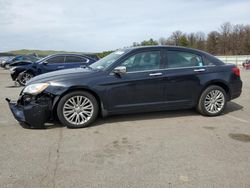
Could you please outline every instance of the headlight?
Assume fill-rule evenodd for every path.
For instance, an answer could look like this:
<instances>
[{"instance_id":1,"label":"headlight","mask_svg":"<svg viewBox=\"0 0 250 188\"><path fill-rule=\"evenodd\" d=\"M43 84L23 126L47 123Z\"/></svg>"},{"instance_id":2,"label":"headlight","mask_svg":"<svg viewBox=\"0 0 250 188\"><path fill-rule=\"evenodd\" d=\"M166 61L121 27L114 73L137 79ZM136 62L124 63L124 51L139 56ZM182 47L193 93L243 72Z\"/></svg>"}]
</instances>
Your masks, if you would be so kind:
<instances>
[{"instance_id":1,"label":"headlight","mask_svg":"<svg viewBox=\"0 0 250 188\"><path fill-rule=\"evenodd\" d=\"M49 85L48 83L36 83L38 84L34 84L28 85L28 86L24 88L23 93L28 94L35 95L40 93L46 89Z\"/></svg>"}]
</instances>

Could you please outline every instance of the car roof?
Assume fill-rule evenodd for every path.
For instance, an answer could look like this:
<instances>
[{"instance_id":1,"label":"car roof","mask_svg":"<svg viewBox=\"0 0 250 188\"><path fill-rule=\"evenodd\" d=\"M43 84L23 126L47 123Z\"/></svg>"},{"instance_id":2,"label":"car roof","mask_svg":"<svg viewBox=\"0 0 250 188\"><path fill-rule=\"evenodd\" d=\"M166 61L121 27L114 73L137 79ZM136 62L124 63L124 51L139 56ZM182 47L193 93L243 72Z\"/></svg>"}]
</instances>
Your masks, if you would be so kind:
<instances>
[{"instance_id":1,"label":"car roof","mask_svg":"<svg viewBox=\"0 0 250 188\"><path fill-rule=\"evenodd\" d=\"M124 49L133 50L137 50L150 49L154 49L163 48L175 50L182 50L195 51L201 53L207 53L205 52L197 49L185 47L179 46L163 45L158 45L156 46L139 46L126 48Z\"/></svg>"},{"instance_id":2,"label":"car roof","mask_svg":"<svg viewBox=\"0 0 250 188\"><path fill-rule=\"evenodd\" d=\"M90 59L94 59L93 58L89 56L84 54L70 53L54 53L56 54L52 54L45 57L46 58L48 58L56 56L79 56Z\"/></svg>"}]
</instances>

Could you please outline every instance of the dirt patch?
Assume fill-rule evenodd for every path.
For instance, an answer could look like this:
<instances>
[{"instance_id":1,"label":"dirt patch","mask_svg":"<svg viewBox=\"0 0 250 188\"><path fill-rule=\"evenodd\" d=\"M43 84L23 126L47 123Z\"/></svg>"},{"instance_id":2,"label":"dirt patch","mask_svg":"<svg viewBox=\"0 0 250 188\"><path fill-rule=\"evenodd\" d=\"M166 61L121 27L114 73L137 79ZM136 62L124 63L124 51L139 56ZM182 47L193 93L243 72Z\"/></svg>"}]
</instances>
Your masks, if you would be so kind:
<instances>
[{"instance_id":1,"label":"dirt patch","mask_svg":"<svg viewBox=\"0 0 250 188\"><path fill-rule=\"evenodd\" d=\"M245 142L250 142L250 135L246 134L236 134L230 133L229 136L231 138L238 141Z\"/></svg>"}]
</instances>

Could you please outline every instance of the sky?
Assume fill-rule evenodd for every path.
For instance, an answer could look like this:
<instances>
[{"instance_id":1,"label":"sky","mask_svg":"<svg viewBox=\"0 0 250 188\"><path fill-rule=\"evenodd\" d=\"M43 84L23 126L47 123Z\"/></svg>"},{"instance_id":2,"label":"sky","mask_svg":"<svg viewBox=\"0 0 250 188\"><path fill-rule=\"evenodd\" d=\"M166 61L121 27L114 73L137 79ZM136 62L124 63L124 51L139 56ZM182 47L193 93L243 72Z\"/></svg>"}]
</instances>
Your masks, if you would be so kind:
<instances>
[{"instance_id":1,"label":"sky","mask_svg":"<svg viewBox=\"0 0 250 188\"><path fill-rule=\"evenodd\" d=\"M99 52L107 50L112 50L132 45L133 42L140 42L152 38L157 40L161 37L167 38L173 31L180 30L186 33L201 31L207 33L213 30L218 30L221 24L227 22L234 24L250 24L249 7L250 9L250 0L164 0L64 0L0 0L0 51L6 51L24 49L57 50L88 52Z\"/></svg>"}]
</instances>

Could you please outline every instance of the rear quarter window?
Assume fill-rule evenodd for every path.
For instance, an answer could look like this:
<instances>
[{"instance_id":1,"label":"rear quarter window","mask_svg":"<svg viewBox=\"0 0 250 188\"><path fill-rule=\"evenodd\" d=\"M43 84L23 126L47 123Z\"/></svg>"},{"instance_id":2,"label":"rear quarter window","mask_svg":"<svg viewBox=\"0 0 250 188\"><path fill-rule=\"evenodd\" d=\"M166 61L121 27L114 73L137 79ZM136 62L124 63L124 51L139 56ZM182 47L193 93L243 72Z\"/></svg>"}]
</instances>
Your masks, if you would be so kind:
<instances>
[{"instance_id":1,"label":"rear quarter window","mask_svg":"<svg viewBox=\"0 0 250 188\"><path fill-rule=\"evenodd\" d=\"M195 67L199 67L204 66L203 60L201 56L193 53L182 51L176 51L168 50L167 52L167 56L168 68L178 68Z\"/></svg>"},{"instance_id":2,"label":"rear quarter window","mask_svg":"<svg viewBox=\"0 0 250 188\"><path fill-rule=\"evenodd\" d=\"M211 60L206 57L203 57L203 62L205 66L214 66L215 65Z\"/></svg>"}]
</instances>

